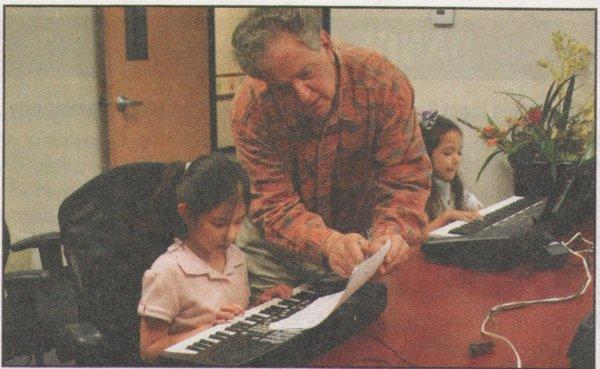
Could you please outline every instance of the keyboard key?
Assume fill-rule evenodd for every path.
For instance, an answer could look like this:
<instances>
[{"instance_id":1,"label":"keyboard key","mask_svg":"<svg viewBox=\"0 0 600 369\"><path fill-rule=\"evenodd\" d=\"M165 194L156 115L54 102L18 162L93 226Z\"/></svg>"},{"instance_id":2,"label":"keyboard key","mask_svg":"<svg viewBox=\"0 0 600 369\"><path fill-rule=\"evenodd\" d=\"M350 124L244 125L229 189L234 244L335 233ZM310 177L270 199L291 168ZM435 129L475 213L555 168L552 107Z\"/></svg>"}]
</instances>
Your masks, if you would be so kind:
<instances>
[{"instance_id":1,"label":"keyboard key","mask_svg":"<svg viewBox=\"0 0 600 369\"><path fill-rule=\"evenodd\" d=\"M229 334L222 332L217 332L213 335L216 336L217 336L223 339L227 339L233 336L230 334Z\"/></svg>"},{"instance_id":2,"label":"keyboard key","mask_svg":"<svg viewBox=\"0 0 600 369\"><path fill-rule=\"evenodd\" d=\"M207 348L195 346L194 345L190 345L186 347L188 348L186 349L192 350L198 352L204 351Z\"/></svg>"},{"instance_id":3,"label":"keyboard key","mask_svg":"<svg viewBox=\"0 0 600 369\"><path fill-rule=\"evenodd\" d=\"M280 305L288 307L294 306L298 303L297 299L296 301L288 299L284 300L283 300L279 302L278 301L278 305Z\"/></svg>"},{"instance_id":4,"label":"keyboard key","mask_svg":"<svg viewBox=\"0 0 600 369\"><path fill-rule=\"evenodd\" d=\"M291 296L292 298L297 299L302 301L307 300L313 300L319 297L318 296L318 295L314 293L306 291L302 291L298 293Z\"/></svg>"},{"instance_id":5,"label":"keyboard key","mask_svg":"<svg viewBox=\"0 0 600 369\"><path fill-rule=\"evenodd\" d=\"M255 322L261 322L265 320L265 318L266 317L255 314L251 316L246 318L246 320L252 321Z\"/></svg>"}]
</instances>

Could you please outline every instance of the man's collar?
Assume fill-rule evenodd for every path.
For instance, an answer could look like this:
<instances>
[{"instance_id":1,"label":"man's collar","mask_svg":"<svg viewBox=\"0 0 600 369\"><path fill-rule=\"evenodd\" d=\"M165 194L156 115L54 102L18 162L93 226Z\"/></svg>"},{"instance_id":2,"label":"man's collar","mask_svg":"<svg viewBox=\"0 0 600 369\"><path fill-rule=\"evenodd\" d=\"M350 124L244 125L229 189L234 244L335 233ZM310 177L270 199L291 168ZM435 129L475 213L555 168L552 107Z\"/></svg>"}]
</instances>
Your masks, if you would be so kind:
<instances>
[{"instance_id":1,"label":"man's collar","mask_svg":"<svg viewBox=\"0 0 600 369\"><path fill-rule=\"evenodd\" d=\"M335 122L339 119L352 120L345 114L344 107L344 99L348 88L350 84L350 79L346 62L344 56L336 45L334 43L333 50L336 66L336 93L333 104L334 108L334 111L332 115L336 116Z\"/></svg>"}]
</instances>

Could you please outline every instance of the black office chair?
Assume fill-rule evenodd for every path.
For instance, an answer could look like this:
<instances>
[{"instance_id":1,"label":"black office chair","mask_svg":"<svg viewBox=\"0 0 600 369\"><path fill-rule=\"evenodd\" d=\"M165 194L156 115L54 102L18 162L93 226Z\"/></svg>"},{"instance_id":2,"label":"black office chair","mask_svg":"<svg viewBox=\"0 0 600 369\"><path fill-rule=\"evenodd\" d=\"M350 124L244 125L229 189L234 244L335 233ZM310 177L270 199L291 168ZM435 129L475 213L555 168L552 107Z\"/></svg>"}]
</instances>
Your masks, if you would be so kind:
<instances>
[{"instance_id":1,"label":"black office chair","mask_svg":"<svg viewBox=\"0 0 600 369\"><path fill-rule=\"evenodd\" d=\"M88 182L64 200L59 209L59 224L66 257L75 275L77 282L80 322L68 326L70 346L78 364L86 366L141 366L139 351L139 318L137 314L137 307L141 293L141 280L144 272L173 241L177 212L174 202L174 186L183 173L184 163L171 163L139 163L129 164L106 171Z\"/></svg>"},{"instance_id":2,"label":"black office chair","mask_svg":"<svg viewBox=\"0 0 600 369\"><path fill-rule=\"evenodd\" d=\"M27 238L12 244L7 224L3 220L3 270L6 265L10 251L20 251L28 249L39 249L42 269L16 271L3 274L2 345L2 366L10 365L9 360L19 357L30 357L35 362L19 363L19 365L32 364L36 366L44 365L44 355L55 348L59 360L64 361L68 360L60 346L64 326L66 322L77 320L77 312L73 307L74 298L73 289L67 269L63 266L59 232L46 233Z\"/></svg>"}]
</instances>

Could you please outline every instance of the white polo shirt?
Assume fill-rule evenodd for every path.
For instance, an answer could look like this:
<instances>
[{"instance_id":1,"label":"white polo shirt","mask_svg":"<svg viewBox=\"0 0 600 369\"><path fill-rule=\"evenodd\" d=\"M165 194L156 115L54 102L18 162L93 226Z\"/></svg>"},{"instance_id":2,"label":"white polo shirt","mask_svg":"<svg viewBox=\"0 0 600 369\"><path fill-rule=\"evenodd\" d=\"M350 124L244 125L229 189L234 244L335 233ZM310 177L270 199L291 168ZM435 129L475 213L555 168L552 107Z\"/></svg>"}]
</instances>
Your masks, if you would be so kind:
<instances>
[{"instance_id":1,"label":"white polo shirt","mask_svg":"<svg viewBox=\"0 0 600 369\"><path fill-rule=\"evenodd\" d=\"M144 273L142 284L142 294L138 309L138 315L156 318L171 323L169 334L175 334L191 330L201 326L210 327L215 319L215 314L223 303L235 303L245 308L248 306L250 294L246 264L243 252L236 245L232 244L226 249L226 263L223 273L216 271L187 247L182 241L176 239L174 244L154 262L150 269Z\"/></svg>"}]
</instances>

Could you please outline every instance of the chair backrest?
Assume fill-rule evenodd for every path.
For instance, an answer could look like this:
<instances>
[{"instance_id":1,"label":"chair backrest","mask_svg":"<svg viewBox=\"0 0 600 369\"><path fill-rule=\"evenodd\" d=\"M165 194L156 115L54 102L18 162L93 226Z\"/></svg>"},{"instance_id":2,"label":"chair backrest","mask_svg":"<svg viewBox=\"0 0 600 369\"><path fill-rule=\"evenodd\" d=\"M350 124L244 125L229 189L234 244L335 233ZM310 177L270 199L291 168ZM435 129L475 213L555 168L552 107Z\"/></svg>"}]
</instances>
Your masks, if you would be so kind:
<instances>
[{"instance_id":1,"label":"chair backrest","mask_svg":"<svg viewBox=\"0 0 600 369\"><path fill-rule=\"evenodd\" d=\"M123 358L139 357L139 318L137 314L137 305L140 297L142 275L159 255L172 243L175 230L176 208L174 204L174 186L183 172L184 163L139 163L129 164L108 170L88 182L64 200L59 209L59 225L66 256L78 283L80 318L91 323L104 334L110 344L109 352L114 356L113 364L127 364Z\"/></svg>"},{"instance_id":2,"label":"chair backrest","mask_svg":"<svg viewBox=\"0 0 600 369\"><path fill-rule=\"evenodd\" d=\"M6 265L10 251L10 247L11 243L9 230L5 220L3 218L3 230L2 243L3 265L3 272Z\"/></svg>"}]
</instances>

